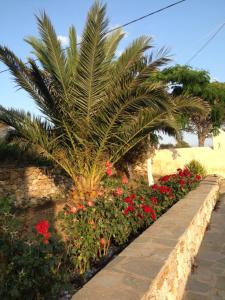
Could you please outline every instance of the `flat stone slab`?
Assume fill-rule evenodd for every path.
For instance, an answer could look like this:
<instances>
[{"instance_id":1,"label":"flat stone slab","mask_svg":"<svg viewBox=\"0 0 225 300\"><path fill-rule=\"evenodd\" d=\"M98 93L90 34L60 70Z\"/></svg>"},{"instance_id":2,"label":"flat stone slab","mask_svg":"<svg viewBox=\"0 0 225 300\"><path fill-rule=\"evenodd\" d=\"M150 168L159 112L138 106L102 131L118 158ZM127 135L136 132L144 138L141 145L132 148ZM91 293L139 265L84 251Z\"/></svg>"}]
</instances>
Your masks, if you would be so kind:
<instances>
[{"instance_id":1,"label":"flat stone slab","mask_svg":"<svg viewBox=\"0 0 225 300\"><path fill-rule=\"evenodd\" d=\"M225 299L225 193L225 182L223 182L220 189L221 194L219 199L218 206L213 212L210 223L206 232L202 243L199 251L195 260L193 271L189 277L186 287L186 290L184 295L183 300L199 300L203 299L210 300L221 300Z\"/></svg>"}]
</instances>

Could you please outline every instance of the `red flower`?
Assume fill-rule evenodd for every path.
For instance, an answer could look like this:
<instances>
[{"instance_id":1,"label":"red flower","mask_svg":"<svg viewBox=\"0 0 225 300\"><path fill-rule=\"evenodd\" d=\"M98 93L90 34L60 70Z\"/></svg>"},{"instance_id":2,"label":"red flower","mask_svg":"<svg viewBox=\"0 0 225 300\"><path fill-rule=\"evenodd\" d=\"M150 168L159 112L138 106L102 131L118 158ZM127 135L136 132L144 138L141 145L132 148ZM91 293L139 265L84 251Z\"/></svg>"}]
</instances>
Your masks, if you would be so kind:
<instances>
[{"instance_id":1,"label":"red flower","mask_svg":"<svg viewBox=\"0 0 225 300\"><path fill-rule=\"evenodd\" d=\"M154 210L151 212L151 217L154 222L156 219L156 214Z\"/></svg>"},{"instance_id":2,"label":"red flower","mask_svg":"<svg viewBox=\"0 0 225 300\"><path fill-rule=\"evenodd\" d=\"M151 207L146 205L142 205L142 207L145 213L149 213L151 216L151 217L155 222L156 219L156 215L155 210Z\"/></svg>"},{"instance_id":3,"label":"red flower","mask_svg":"<svg viewBox=\"0 0 225 300\"><path fill-rule=\"evenodd\" d=\"M170 180L171 176L169 175L167 175L160 178L161 183L162 182L166 182Z\"/></svg>"},{"instance_id":4,"label":"red flower","mask_svg":"<svg viewBox=\"0 0 225 300\"><path fill-rule=\"evenodd\" d=\"M164 186L160 186L160 188L159 189L161 194L168 194L172 192L170 191L172 191L170 187Z\"/></svg>"},{"instance_id":5,"label":"red flower","mask_svg":"<svg viewBox=\"0 0 225 300\"><path fill-rule=\"evenodd\" d=\"M107 242L105 238L101 238L100 241L100 246L103 247L105 246Z\"/></svg>"},{"instance_id":6,"label":"red flower","mask_svg":"<svg viewBox=\"0 0 225 300\"><path fill-rule=\"evenodd\" d=\"M131 196L131 199L136 199L136 195L135 194L131 194L130 198Z\"/></svg>"},{"instance_id":7,"label":"red flower","mask_svg":"<svg viewBox=\"0 0 225 300\"><path fill-rule=\"evenodd\" d=\"M144 219L144 215L143 214L139 214L137 215L140 219Z\"/></svg>"},{"instance_id":8,"label":"red flower","mask_svg":"<svg viewBox=\"0 0 225 300\"><path fill-rule=\"evenodd\" d=\"M153 190L158 190L159 188L160 187L156 184L152 185L152 187Z\"/></svg>"},{"instance_id":9,"label":"red flower","mask_svg":"<svg viewBox=\"0 0 225 300\"><path fill-rule=\"evenodd\" d=\"M112 176L113 172L111 168L108 167L106 170L107 177L108 175L109 177Z\"/></svg>"},{"instance_id":10,"label":"red flower","mask_svg":"<svg viewBox=\"0 0 225 300\"><path fill-rule=\"evenodd\" d=\"M128 184L128 178L124 175L122 178L122 184Z\"/></svg>"},{"instance_id":11,"label":"red flower","mask_svg":"<svg viewBox=\"0 0 225 300\"><path fill-rule=\"evenodd\" d=\"M196 175L195 178L197 181L201 180L201 176L200 175Z\"/></svg>"},{"instance_id":12,"label":"red flower","mask_svg":"<svg viewBox=\"0 0 225 300\"><path fill-rule=\"evenodd\" d=\"M187 177L189 177L191 174L188 168L185 168L183 171L184 175Z\"/></svg>"},{"instance_id":13,"label":"red flower","mask_svg":"<svg viewBox=\"0 0 225 300\"><path fill-rule=\"evenodd\" d=\"M143 202L145 199L141 196L140 195L140 200Z\"/></svg>"},{"instance_id":14,"label":"red flower","mask_svg":"<svg viewBox=\"0 0 225 300\"><path fill-rule=\"evenodd\" d=\"M129 204L133 205L133 201L132 201L131 197L126 197L126 199L125 197L123 201Z\"/></svg>"},{"instance_id":15,"label":"red flower","mask_svg":"<svg viewBox=\"0 0 225 300\"><path fill-rule=\"evenodd\" d=\"M178 173L180 177L185 177L185 175L182 170L180 171L178 172L180 173Z\"/></svg>"},{"instance_id":16,"label":"red flower","mask_svg":"<svg viewBox=\"0 0 225 300\"><path fill-rule=\"evenodd\" d=\"M157 204L158 202L157 198L155 197L151 197L150 199L152 203Z\"/></svg>"},{"instance_id":17,"label":"red flower","mask_svg":"<svg viewBox=\"0 0 225 300\"><path fill-rule=\"evenodd\" d=\"M43 234L43 237L46 239L44 240L48 240L51 236L51 233L49 232L47 232Z\"/></svg>"},{"instance_id":18,"label":"red flower","mask_svg":"<svg viewBox=\"0 0 225 300\"><path fill-rule=\"evenodd\" d=\"M179 174L180 177L189 177L191 175L190 171L186 168L182 171L183 170L179 170L178 174Z\"/></svg>"},{"instance_id":19,"label":"red flower","mask_svg":"<svg viewBox=\"0 0 225 300\"><path fill-rule=\"evenodd\" d=\"M152 208L149 206L143 204L142 207L144 212L147 213L151 213L152 212Z\"/></svg>"},{"instance_id":20,"label":"red flower","mask_svg":"<svg viewBox=\"0 0 225 300\"><path fill-rule=\"evenodd\" d=\"M131 205L127 207L123 212L124 215L128 215L128 213L134 211L134 207Z\"/></svg>"},{"instance_id":21,"label":"red flower","mask_svg":"<svg viewBox=\"0 0 225 300\"><path fill-rule=\"evenodd\" d=\"M105 164L106 168L111 168L112 165L108 160Z\"/></svg>"},{"instance_id":22,"label":"red flower","mask_svg":"<svg viewBox=\"0 0 225 300\"><path fill-rule=\"evenodd\" d=\"M49 226L49 224L47 220L41 220L40 222L35 225L35 228L38 233L44 237L43 243L46 244L50 243L49 242L49 239L51 235L52 234L48 232Z\"/></svg>"},{"instance_id":23,"label":"red flower","mask_svg":"<svg viewBox=\"0 0 225 300\"><path fill-rule=\"evenodd\" d=\"M123 194L123 189L120 187L119 187L115 190L115 194L118 195L118 196Z\"/></svg>"},{"instance_id":24,"label":"red flower","mask_svg":"<svg viewBox=\"0 0 225 300\"><path fill-rule=\"evenodd\" d=\"M77 209L80 210L84 210L84 206L82 205L78 205Z\"/></svg>"},{"instance_id":25,"label":"red flower","mask_svg":"<svg viewBox=\"0 0 225 300\"><path fill-rule=\"evenodd\" d=\"M179 179L179 183L182 187L185 183L185 180L181 179L180 181Z\"/></svg>"},{"instance_id":26,"label":"red flower","mask_svg":"<svg viewBox=\"0 0 225 300\"><path fill-rule=\"evenodd\" d=\"M41 220L40 222L35 225L35 227L36 231L40 234L43 235L47 233L49 228L49 222L46 220Z\"/></svg>"}]
</instances>

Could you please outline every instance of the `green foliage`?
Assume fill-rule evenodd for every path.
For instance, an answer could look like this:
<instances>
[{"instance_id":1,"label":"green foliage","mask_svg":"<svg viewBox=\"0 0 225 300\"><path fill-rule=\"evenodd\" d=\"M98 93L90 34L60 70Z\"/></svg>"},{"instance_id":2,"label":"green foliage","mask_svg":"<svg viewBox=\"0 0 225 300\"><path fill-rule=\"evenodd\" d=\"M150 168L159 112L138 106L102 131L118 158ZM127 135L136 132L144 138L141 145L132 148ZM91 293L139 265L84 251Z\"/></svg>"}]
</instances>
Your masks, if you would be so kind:
<instances>
[{"instance_id":1,"label":"green foliage","mask_svg":"<svg viewBox=\"0 0 225 300\"><path fill-rule=\"evenodd\" d=\"M180 142L179 140L175 146L175 148L190 148L190 145L186 142L182 140L180 140Z\"/></svg>"},{"instance_id":2,"label":"green foliage","mask_svg":"<svg viewBox=\"0 0 225 300\"><path fill-rule=\"evenodd\" d=\"M203 177L205 177L207 174L207 172L205 168L201 163L196 160L193 160L189 162L186 166L193 174L198 174L202 176Z\"/></svg>"},{"instance_id":3,"label":"green foliage","mask_svg":"<svg viewBox=\"0 0 225 300\"><path fill-rule=\"evenodd\" d=\"M31 148L29 149L24 149L20 148L17 144L14 144L6 143L6 141L1 141L0 139L0 163L8 164L25 165L36 165L40 166L45 165L50 165L53 163L51 161L45 158L40 156L35 150Z\"/></svg>"},{"instance_id":4,"label":"green foliage","mask_svg":"<svg viewBox=\"0 0 225 300\"><path fill-rule=\"evenodd\" d=\"M36 64L35 60L30 58L27 64L23 63L13 52L6 47L0 47L0 59L10 70L17 84L30 95L46 118L35 117L26 112L0 107L0 121L14 128L16 135L13 141L21 146L33 145L39 153L51 160L65 170L75 183L77 191L93 190L105 174L104 161L109 160L114 165L150 133L157 133L158 129L170 134L175 134L177 126L176 116L183 112L191 110L204 111L204 106L199 99L181 98L171 99L166 91L165 83L147 80L155 75L157 70L168 62L167 52L163 49L156 55L145 53L152 47L152 39L146 36L142 36L133 41L124 51L120 57L116 57L116 49L124 34L120 29L108 35L108 20L106 16L106 6L96 2L89 11L79 48L76 44L77 39L74 27L70 27L69 34L70 45L67 52L62 51L62 46L50 21L45 13L41 14L37 19L40 38L28 37L26 40L39 60L40 66Z\"/></svg>"},{"instance_id":5,"label":"green foliage","mask_svg":"<svg viewBox=\"0 0 225 300\"><path fill-rule=\"evenodd\" d=\"M175 145L170 143L168 144L160 144L160 149L170 149L175 147Z\"/></svg>"},{"instance_id":6,"label":"green foliage","mask_svg":"<svg viewBox=\"0 0 225 300\"><path fill-rule=\"evenodd\" d=\"M225 83L215 82L210 82L210 76L208 72L204 70L199 70L193 69L189 66L176 65L172 67L164 69L161 73L158 74L157 78L169 84L173 96L196 96L202 98L209 108L208 114L204 115L196 113L189 114L183 114L179 121L185 130L198 134L199 142L199 146L203 146L205 138L211 133L216 134L218 133L218 128L224 123L225 115Z\"/></svg>"},{"instance_id":7,"label":"green foliage","mask_svg":"<svg viewBox=\"0 0 225 300\"><path fill-rule=\"evenodd\" d=\"M1 269L0 280L0 297L2 300L31 299L37 300L44 299L59 299L59 295L64 289L68 287L68 274L69 266L65 270L67 257L64 247L64 244L58 240L56 236L51 237L51 241L48 245L44 245L40 240L37 235L35 237L22 235L22 230L21 225L12 210L11 203L6 199L0 199L0 265Z\"/></svg>"}]
</instances>

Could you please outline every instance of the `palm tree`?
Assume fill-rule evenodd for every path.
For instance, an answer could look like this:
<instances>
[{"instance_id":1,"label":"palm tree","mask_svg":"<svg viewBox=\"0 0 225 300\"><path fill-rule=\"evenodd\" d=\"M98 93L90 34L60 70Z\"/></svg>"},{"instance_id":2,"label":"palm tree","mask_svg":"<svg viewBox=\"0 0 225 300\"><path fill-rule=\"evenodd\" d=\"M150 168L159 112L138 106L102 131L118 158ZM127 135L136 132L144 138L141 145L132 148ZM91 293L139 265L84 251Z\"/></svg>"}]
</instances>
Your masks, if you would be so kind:
<instances>
[{"instance_id":1,"label":"palm tree","mask_svg":"<svg viewBox=\"0 0 225 300\"><path fill-rule=\"evenodd\" d=\"M183 97L171 100L166 92L165 84L158 82L150 82L149 78L162 66L168 62L165 50L160 50L154 59L152 53L146 55L146 51L152 48L152 38L142 36L133 41L120 56L116 57L116 49L124 34L120 29L108 34L108 21L106 17L106 6L96 2L89 11L81 42L78 46L74 27L69 28L69 46L65 52L47 15L43 13L37 20L40 38L30 37L25 40L32 46L40 65L30 58L27 64L23 63L13 52L6 47L0 46L0 58L9 68L17 84L31 95L45 117L37 117L20 110L0 108L0 120L15 129L14 142L21 146L35 146L41 154L50 159L63 169L73 180L79 198L83 193L98 188L99 184L105 173L105 161L109 160L113 165L150 133L161 129L171 133L175 133L176 125L176 115L183 111L194 110L203 111L204 107L198 98L187 99Z\"/></svg>"}]
</instances>

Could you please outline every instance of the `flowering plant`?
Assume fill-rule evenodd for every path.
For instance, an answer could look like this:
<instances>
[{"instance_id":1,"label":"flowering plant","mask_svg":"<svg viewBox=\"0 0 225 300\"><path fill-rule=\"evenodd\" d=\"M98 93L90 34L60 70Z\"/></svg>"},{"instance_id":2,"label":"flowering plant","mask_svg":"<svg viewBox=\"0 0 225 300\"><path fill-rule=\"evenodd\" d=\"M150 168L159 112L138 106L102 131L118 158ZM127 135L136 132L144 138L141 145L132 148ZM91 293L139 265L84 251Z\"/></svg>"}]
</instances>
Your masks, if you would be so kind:
<instances>
[{"instance_id":1,"label":"flowering plant","mask_svg":"<svg viewBox=\"0 0 225 300\"><path fill-rule=\"evenodd\" d=\"M66 241L72 250L71 256L75 262L75 267L81 273L85 272L93 262L98 260L103 256L107 254L110 246L122 245L135 235L137 235L151 224L164 212L192 189L198 185L201 176L193 174L186 168L182 169L178 169L176 173L161 177L158 182L150 187L144 182L138 184L137 188L130 187L127 179L108 176L104 188L108 190L102 196L98 196L93 205L88 205L88 202L68 210L63 211L60 215L60 223L61 229L66 237ZM111 166L108 161L105 166L111 170Z\"/></svg>"},{"instance_id":2,"label":"flowering plant","mask_svg":"<svg viewBox=\"0 0 225 300\"><path fill-rule=\"evenodd\" d=\"M40 221L35 226L35 228L38 233L44 237L43 243L46 244L50 243L49 242L49 238L51 237L51 233L47 231L49 230L49 224L47 220L42 220Z\"/></svg>"}]
</instances>

